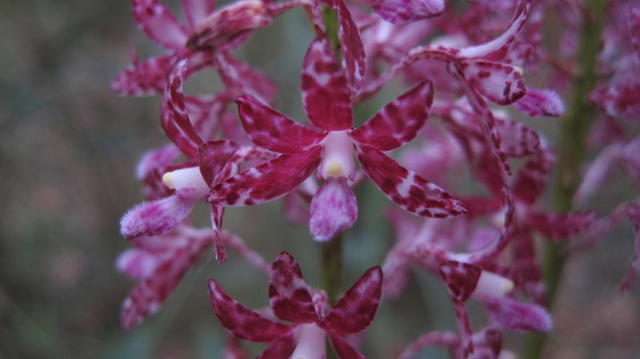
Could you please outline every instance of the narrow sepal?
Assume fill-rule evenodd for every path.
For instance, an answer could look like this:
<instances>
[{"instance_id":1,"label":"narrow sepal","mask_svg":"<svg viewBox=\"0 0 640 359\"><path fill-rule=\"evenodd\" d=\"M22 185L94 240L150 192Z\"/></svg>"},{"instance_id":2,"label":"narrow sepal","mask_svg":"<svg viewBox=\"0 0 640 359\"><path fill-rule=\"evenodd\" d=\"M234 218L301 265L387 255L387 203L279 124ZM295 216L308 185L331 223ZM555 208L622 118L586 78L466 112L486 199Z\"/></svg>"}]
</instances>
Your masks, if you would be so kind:
<instances>
[{"instance_id":1,"label":"narrow sepal","mask_svg":"<svg viewBox=\"0 0 640 359\"><path fill-rule=\"evenodd\" d=\"M596 213L587 211L585 212L561 213L555 213L539 212L533 213L528 216L527 221L536 229L542 233L547 237L551 239L564 239L581 233L588 230L590 225L596 220Z\"/></svg>"},{"instance_id":2,"label":"narrow sepal","mask_svg":"<svg viewBox=\"0 0 640 359\"><path fill-rule=\"evenodd\" d=\"M540 150L533 154L519 171L512 186L514 195L518 199L530 203L534 203L542 194L549 180L550 173L555 163L555 155L548 149L541 148Z\"/></svg>"},{"instance_id":3,"label":"narrow sepal","mask_svg":"<svg viewBox=\"0 0 640 359\"><path fill-rule=\"evenodd\" d=\"M135 53L132 57L132 63L119 73L111 83L111 87L113 91L120 95L127 96L144 96L162 93L166 84L167 74L171 71L171 67L175 64L175 56L171 55L156 57L142 61L138 61Z\"/></svg>"},{"instance_id":4,"label":"narrow sepal","mask_svg":"<svg viewBox=\"0 0 640 359\"><path fill-rule=\"evenodd\" d=\"M546 89L546 90L527 89L525 96L522 97L513 104L516 109L532 117L551 116L556 117L564 113L565 107L560 97L555 91Z\"/></svg>"},{"instance_id":5,"label":"narrow sepal","mask_svg":"<svg viewBox=\"0 0 640 359\"><path fill-rule=\"evenodd\" d=\"M168 49L179 51L183 49L187 39L187 31L177 20L172 12L164 5L156 0L132 0L133 13L138 25L147 35L151 39L160 45Z\"/></svg>"},{"instance_id":6,"label":"narrow sepal","mask_svg":"<svg viewBox=\"0 0 640 359\"><path fill-rule=\"evenodd\" d=\"M482 296L480 299L495 321L504 328L515 331L549 331L552 327L552 319L547 310L537 305L524 303L507 297Z\"/></svg>"},{"instance_id":7,"label":"narrow sepal","mask_svg":"<svg viewBox=\"0 0 640 359\"><path fill-rule=\"evenodd\" d=\"M372 147L381 151L388 151L397 148L413 139L424 125L429 115L429 111L433 100L433 84L429 81L425 81L410 90L392 102L388 104L364 124L353 130L349 135L358 142Z\"/></svg>"},{"instance_id":8,"label":"narrow sepal","mask_svg":"<svg viewBox=\"0 0 640 359\"><path fill-rule=\"evenodd\" d=\"M464 205L438 186L402 166L394 160L377 150L366 146L358 146L358 158L365 172L382 192L395 203L405 210L420 216L443 218L460 215L466 213Z\"/></svg>"},{"instance_id":9,"label":"narrow sepal","mask_svg":"<svg viewBox=\"0 0 640 359\"><path fill-rule=\"evenodd\" d=\"M325 136L325 135L314 130L306 126L300 125L274 109L264 104L252 96L240 96L236 101L238 108L240 118L247 133L255 144L276 152L283 153L297 153L305 151L318 144Z\"/></svg>"},{"instance_id":10,"label":"narrow sepal","mask_svg":"<svg viewBox=\"0 0 640 359\"><path fill-rule=\"evenodd\" d=\"M345 178L331 178L324 182L313 197L310 206L309 228L311 233L315 240L323 242L330 240L339 233L353 226L357 218L358 210L357 200L354 193L349 187Z\"/></svg>"},{"instance_id":11,"label":"narrow sepal","mask_svg":"<svg viewBox=\"0 0 640 359\"><path fill-rule=\"evenodd\" d=\"M305 111L311 123L320 128L331 131L336 131L350 129L353 125L353 115L349 89L345 75L338 63L327 39L319 38L312 42L305 56L302 73L302 92Z\"/></svg>"},{"instance_id":12,"label":"narrow sepal","mask_svg":"<svg viewBox=\"0 0 640 359\"><path fill-rule=\"evenodd\" d=\"M445 7L444 0L371 0L372 5L376 13L384 19L392 23L401 23L410 22L439 15L444 11Z\"/></svg>"},{"instance_id":13,"label":"narrow sepal","mask_svg":"<svg viewBox=\"0 0 640 359\"><path fill-rule=\"evenodd\" d=\"M272 268L272 274L269 289L269 295L270 305L276 316L281 319L296 323L306 323L315 321L319 318L316 313L311 295L303 278L299 265L292 255L286 252L282 252L273 263Z\"/></svg>"},{"instance_id":14,"label":"narrow sepal","mask_svg":"<svg viewBox=\"0 0 640 359\"><path fill-rule=\"evenodd\" d=\"M198 163L200 171L206 183L210 186L212 186L225 175L225 168L235 153L239 150L240 146L232 141L222 140L204 142L198 149Z\"/></svg>"},{"instance_id":15,"label":"narrow sepal","mask_svg":"<svg viewBox=\"0 0 640 359\"><path fill-rule=\"evenodd\" d=\"M185 102L185 97L183 91L183 85L187 69L187 60L181 60L176 66L174 70L169 74L168 83L165 91L164 100L169 112L170 117L190 141L196 146L200 146L203 142L202 138L198 135L189 116Z\"/></svg>"},{"instance_id":16,"label":"narrow sepal","mask_svg":"<svg viewBox=\"0 0 640 359\"><path fill-rule=\"evenodd\" d=\"M272 342L256 359L280 359L289 358L292 354L295 348L296 340L294 336L290 334L288 334Z\"/></svg>"},{"instance_id":17,"label":"narrow sepal","mask_svg":"<svg viewBox=\"0 0 640 359\"><path fill-rule=\"evenodd\" d=\"M211 279L209 282L209 293L212 306L216 315L224 327L235 335L243 339L259 342L272 342L290 333L293 327L279 323L267 318L256 312L242 305L227 295L222 288L216 281Z\"/></svg>"},{"instance_id":18,"label":"narrow sepal","mask_svg":"<svg viewBox=\"0 0 640 359\"><path fill-rule=\"evenodd\" d=\"M342 296L334 307L328 314L322 324L329 332L338 333L342 335L356 333L361 331L368 327L374 317L380 300L383 275L381 268L377 266L371 268L365 272L347 292Z\"/></svg>"},{"instance_id":19,"label":"narrow sepal","mask_svg":"<svg viewBox=\"0 0 640 359\"><path fill-rule=\"evenodd\" d=\"M226 52L217 53L216 62L220 76L231 93L235 96L246 94L259 98L262 102L269 102L274 98L277 93L277 88L273 82L263 73L252 67L248 64L237 59Z\"/></svg>"},{"instance_id":20,"label":"narrow sepal","mask_svg":"<svg viewBox=\"0 0 640 359\"><path fill-rule=\"evenodd\" d=\"M318 167L322 148L318 147L301 153L281 155L270 161L244 171L237 175L229 178L215 186L209 194L209 201L213 204L217 203L227 206L243 206L254 205L278 198L292 191L304 181Z\"/></svg>"},{"instance_id":21,"label":"narrow sepal","mask_svg":"<svg viewBox=\"0 0 640 359\"><path fill-rule=\"evenodd\" d=\"M339 359L365 359L366 357L355 349L345 340L342 337L331 332L329 332L329 336L331 344L333 348Z\"/></svg>"},{"instance_id":22,"label":"narrow sepal","mask_svg":"<svg viewBox=\"0 0 640 359\"><path fill-rule=\"evenodd\" d=\"M346 74L352 95L356 93L366 74L366 57L364 47L358 28L353 19L349 9L343 0L333 0L337 9L338 17L340 24L339 35L344 55L344 61L347 70Z\"/></svg>"}]
</instances>

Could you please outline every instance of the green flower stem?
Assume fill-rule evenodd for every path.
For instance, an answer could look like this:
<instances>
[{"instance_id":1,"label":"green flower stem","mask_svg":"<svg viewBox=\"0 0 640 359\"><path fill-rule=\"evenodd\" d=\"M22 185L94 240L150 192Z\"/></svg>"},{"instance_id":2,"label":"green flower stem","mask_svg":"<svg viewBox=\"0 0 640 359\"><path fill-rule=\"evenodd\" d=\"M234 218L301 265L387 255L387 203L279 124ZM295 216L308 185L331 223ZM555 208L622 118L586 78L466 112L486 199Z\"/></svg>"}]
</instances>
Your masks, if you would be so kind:
<instances>
[{"instance_id":1,"label":"green flower stem","mask_svg":"<svg viewBox=\"0 0 640 359\"><path fill-rule=\"evenodd\" d=\"M573 98L568 113L562 120L559 139L558 162L558 173L555 179L554 188L554 209L559 212L567 212L572 210L572 200L581 180L581 170L585 155L585 144L589 129L596 115L596 109L588 102L587 97L596 85L597 79L597 58L601 45L601 37L606 0L586 0L584 4L584 15L580 31L580 41L577 58L578 64L578 74L575 81ZM566 242L545 241L544 252L543 274L547 290L550 306L554 303L562 276L563 269L567 259ZM527 338L524 359L536 359L541 357L548 335L543 333L533 333Z\"/></svg>"}]
</instances>

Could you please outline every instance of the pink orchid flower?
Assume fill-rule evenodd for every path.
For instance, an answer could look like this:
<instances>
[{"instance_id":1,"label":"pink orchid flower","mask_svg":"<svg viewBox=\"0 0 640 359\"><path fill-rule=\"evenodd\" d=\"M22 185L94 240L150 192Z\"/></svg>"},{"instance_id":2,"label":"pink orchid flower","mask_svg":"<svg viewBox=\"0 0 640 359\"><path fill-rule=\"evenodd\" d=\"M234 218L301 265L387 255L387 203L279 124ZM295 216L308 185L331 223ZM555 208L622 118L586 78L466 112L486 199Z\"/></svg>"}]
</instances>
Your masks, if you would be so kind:
<instances>
[{"instance_id":1,"label":"pink orchid flower","mask_svg":"<svg viewBox=\"0 0 640 359\"><path fill-rule=\"evenodd\" d=\"M319 291L314 297L305 283L299 266L295 259L287 252L282 252L273 263L269 292L270 305L276 317L293 324L284 324L268 318L242 305L227 295L215 280L209 280L209 292L214 311L223 326L237 337L256 342L266 342L271 343L258 358L263 359L301 358L310 359L325 359L325 340L327 336L338 356L342 359L365 358L345 340L343 336L360 332L367 328L373 319L381 296L382 272L379 266L369 268L337 302L333 309L327 312L326 303L317 296L323 297Z\"/></svg>"},{"instance_id":2,"label":"pink orchid flower","mask_svg":"<svg viewBox=\"0 0 640 359\"><path fill-rule=\"evenodd\" d=\"M310 121L316 128L301 125L250 96L242 96L237 101L242 124L254 143L279 154L275 159L234 176L213 187L209 197L211 203L226 206L254 205L280 197L294 190L317 169L318 176L325 181L314 196L311 205L310 230L316 239L322 241L330 240L335 234L349 227L355 222L357 211L355 196L347 184L355 175L354 154L358 159L365 173L392 201L404 209L420 216L441 218L459 215L465 212L464 206L441 188L407 169L383 153L401 146L414 138L427 119L433 93L430 83L426 82L418 85L385 107L362 126L355 128L347 81L334 56L326 39L320 37L311 44L305 57L302 76L304 106Z\"/></svg>"}]
</instances>

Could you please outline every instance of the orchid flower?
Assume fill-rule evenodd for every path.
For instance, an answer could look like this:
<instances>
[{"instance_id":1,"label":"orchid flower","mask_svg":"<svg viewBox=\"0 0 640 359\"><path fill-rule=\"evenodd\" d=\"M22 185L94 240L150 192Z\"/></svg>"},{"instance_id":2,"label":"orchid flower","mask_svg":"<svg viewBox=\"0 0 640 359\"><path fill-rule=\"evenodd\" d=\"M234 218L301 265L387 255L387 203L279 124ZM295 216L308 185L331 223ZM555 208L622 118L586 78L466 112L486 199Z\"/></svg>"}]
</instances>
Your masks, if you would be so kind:
<instances>
[{"instance_id":1,"label":"orchid flower","mask_svg":"<svg viewBox=\"0 0 640 359\"><path fill-rule=\"evenodd\" d=\"M373 267L366 271L356 282L337 302L333 309L325 308L326 303L317 297L322 296L321 291L313 295L305 283L299 266L295 259L287 252L283 252L274 260L269 288L270 305L276 317L293 324L284 324L268 318L242 305L227 295L219 284L214 280L209 280L209 292L214 312L224 327L238 337L250 341L271 343L258 358L269 359L293 358L298 359L325 359L325 338L328 338L338 356L342 359L365 358L345 340L343 336L360 332L367 328L373 319L381 296L382 272L380 267Z\"/></svg>"},{"instance_id":2,"label":"orchid flower","mask_svg":"<svg viewBox=\"0 0 640 359\"><path fill-rule=\"evenodd\" d=\"M324 181L311 203L310 229L316 240L325 241L354 223L357 213L355 196L346 183L355 177L354 153L360 162L365 173L391 200L404 209L420 216L442 218L465 213L464 206L439 187L405 168L383 153L396 148L411 140L426 121L433 94L430 83L421 83L385 107L363 125L354 129L351 104L346 80L333 55L326 39L318 38L311 44L305 57L302 80L304 107L311 122L316 128L301 125L250 96L242 96L237 101L242 124L254 143L280 154L275 159L224 181L213 188L209 196L210 203L226 206L254 205L277 198L294 190L315 171Z\"/></svg>"}]
</instances>

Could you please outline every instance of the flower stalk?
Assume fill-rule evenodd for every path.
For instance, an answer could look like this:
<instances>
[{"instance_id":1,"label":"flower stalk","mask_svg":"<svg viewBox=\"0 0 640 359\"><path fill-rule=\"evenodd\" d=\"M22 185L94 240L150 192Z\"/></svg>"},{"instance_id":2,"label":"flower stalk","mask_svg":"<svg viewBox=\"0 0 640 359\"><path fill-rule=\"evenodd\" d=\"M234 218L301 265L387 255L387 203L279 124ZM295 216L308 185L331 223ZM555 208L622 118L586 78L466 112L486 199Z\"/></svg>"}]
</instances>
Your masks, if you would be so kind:
<instances>
[{"instance_id":1,"label":"flower stalk","mask_svg":"<svg viewBox=\"0 0 640 359\"><path fill-rule=\"evenodd\" d=\"M562 119L559 138L558 161L558 171L554 185L553 208L559 212L568 212L572 210L574 196L582 180L581 175L586 149L586 141L589 130L597 114L596 108L588 100L588 95L594 88L598 79L597 68L597 60L601 45L601 38L606 0L589 0L584 2L583 13L583 20L580 31L580 41L577 56L577 66L578 74L574 83L574 90L572 102L566 117ZM567 259L566 242L545 241L544 254L543 273L547 291L549 305L553 305L558 293L559 286ZM525 355L527 359L541 358L544 347L548 337L548 333L531 333L527 339Z\"/></svg>"}]
</instances>

